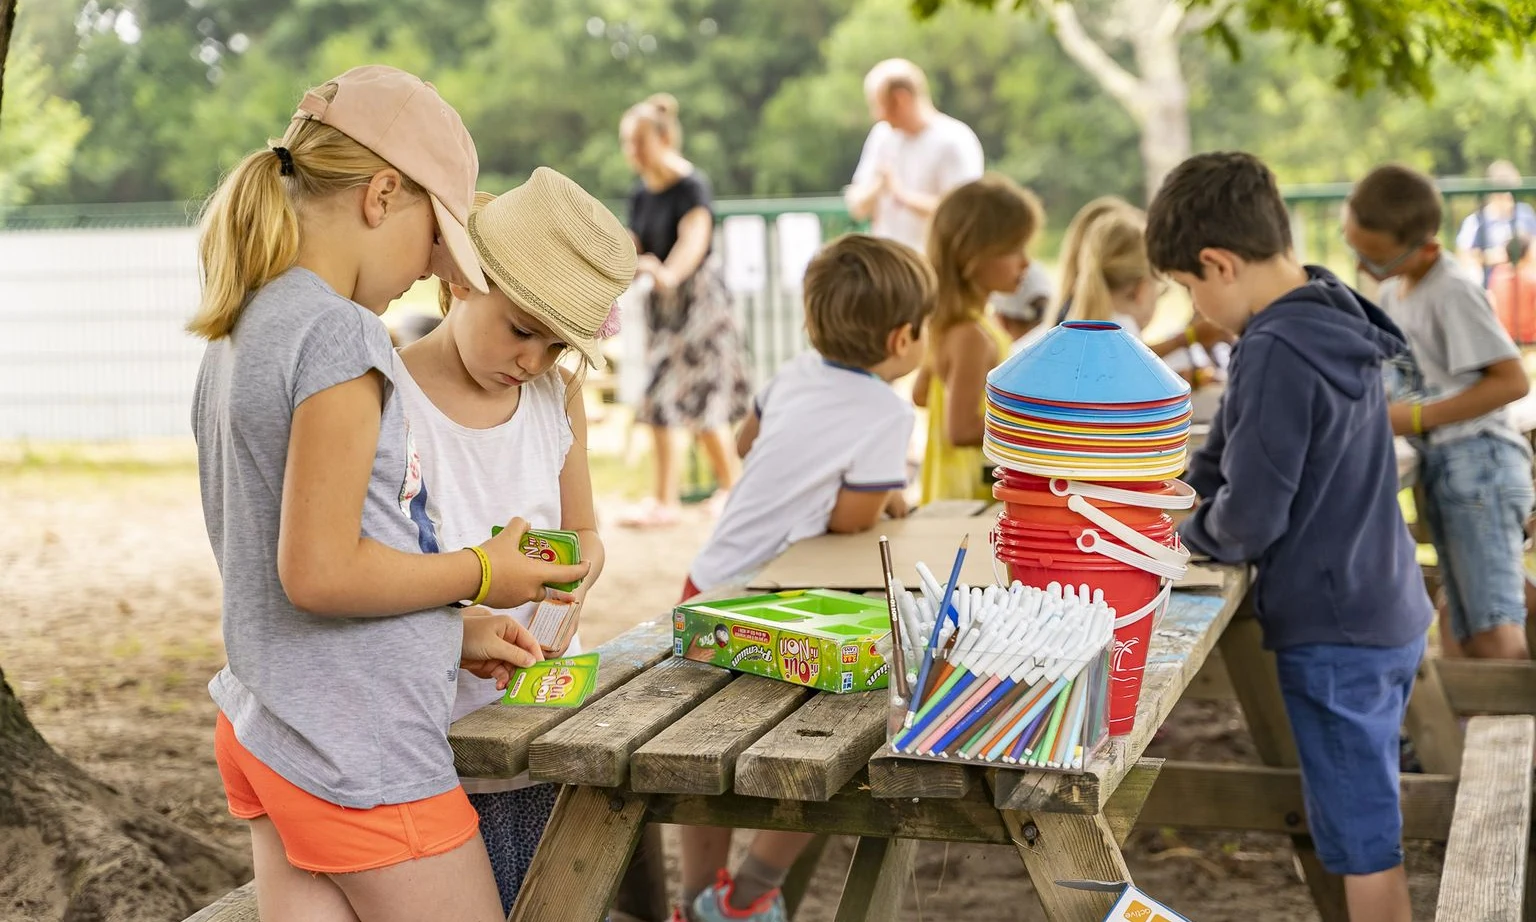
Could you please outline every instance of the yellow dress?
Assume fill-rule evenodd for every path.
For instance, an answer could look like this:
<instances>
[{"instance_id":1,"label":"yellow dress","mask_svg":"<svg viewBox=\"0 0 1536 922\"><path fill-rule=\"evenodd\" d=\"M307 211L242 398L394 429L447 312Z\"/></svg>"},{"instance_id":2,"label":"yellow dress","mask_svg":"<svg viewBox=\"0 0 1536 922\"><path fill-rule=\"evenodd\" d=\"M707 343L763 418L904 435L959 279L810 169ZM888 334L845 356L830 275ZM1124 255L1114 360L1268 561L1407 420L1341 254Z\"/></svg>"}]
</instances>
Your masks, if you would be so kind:
<instances>
[{"instance_id":1,"label":"yellow dress","mask_svg":"<svg viewBox=\"0 0 1536 922\"><path fill-rule=\"evenodd\" d=\"M939 375L930 376L927 399L928 427L921 479L921 502L925 504L938 500L959 499L992 499L991 483L983 478L983 470L988 464L979 447L956 447L947 438L945 386ZM1013 340L988 316L977 320L995 342L999 364L1009 356ZM985 391L982 396L982 407L985 412Z\"/></svg>"}]
</instances>

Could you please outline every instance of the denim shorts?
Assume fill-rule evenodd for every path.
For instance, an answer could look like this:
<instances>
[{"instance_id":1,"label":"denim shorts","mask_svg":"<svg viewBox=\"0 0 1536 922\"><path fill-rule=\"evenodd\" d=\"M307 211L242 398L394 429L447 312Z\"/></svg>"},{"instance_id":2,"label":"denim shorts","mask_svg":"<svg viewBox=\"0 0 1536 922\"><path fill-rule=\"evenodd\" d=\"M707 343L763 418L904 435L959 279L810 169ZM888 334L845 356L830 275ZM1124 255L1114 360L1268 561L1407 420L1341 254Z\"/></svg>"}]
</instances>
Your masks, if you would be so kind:
<instances>
[{"instance_id":1,"label":"denim shorts","mask_svg":"<svg viewBox=\"0 0 1536 922\"><path fill-rule=\"evenodd\" d=\"M1390 869L1403 863L1402 826L1399 792L1399 736L1414 681L1425 647L1424 638L1399 647L1316 644L1284 648L1276 653L1281 692L1298 749L1307 819L1319 860L1328 871L1342 875L1366 875Z\"/></svg>"},{"instance_id":2,"label":"denim shorts","mask_svg":"<svg viewBox=\"0 0 1536 922\"><path fill-rule=\"evenodd\" d=\"M1452 632L1459 643L1504 624L1524 625L1525 615L1523 552L1525 522L1532 510L1533 495L1531 461L1528 449L1504 438L1484 434L1426 448L1422 468L1427 504L1423 511L1438 556L1441 580L1445 590Z\"/></svg>"}]
</instances>

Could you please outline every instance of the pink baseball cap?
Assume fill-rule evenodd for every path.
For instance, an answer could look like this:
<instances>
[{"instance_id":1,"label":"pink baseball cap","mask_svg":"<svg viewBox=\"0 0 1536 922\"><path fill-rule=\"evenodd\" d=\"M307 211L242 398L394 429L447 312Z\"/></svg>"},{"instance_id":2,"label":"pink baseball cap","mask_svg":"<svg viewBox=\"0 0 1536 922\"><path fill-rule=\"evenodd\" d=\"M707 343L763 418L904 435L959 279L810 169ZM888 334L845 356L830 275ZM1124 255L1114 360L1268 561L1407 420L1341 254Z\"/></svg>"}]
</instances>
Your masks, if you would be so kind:
<instances>
[{"instance_id":1,"label":"pink baseball cap","mask_svg":"<svg viewBox=\"0 0 1536 922\"><path fill-rule=\"evenodd\" d=\"M427 191L436 217L442 246L433 248L432 272L484 292L489 290L467 228L478 174L478 157L473 141L458 113L442 99L433 85L407 72L385 65L366 65L351 69L305 95L293 118L296 124L310 119L331 126L381 157ZM334 87L331 100L316 91Z\"/></svg>"}]
</instances>

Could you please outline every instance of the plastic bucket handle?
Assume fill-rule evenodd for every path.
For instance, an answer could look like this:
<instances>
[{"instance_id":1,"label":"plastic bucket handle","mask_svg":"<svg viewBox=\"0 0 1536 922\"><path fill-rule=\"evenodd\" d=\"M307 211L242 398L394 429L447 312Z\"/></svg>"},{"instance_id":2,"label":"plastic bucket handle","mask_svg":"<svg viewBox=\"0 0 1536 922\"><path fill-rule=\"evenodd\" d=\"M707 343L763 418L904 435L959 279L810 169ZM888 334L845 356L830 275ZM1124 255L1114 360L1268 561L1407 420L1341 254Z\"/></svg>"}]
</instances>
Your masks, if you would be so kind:
<instances>
[{"instance_id":1,"label":"plastic bucket handle","mask_svg":"<svg viewBox=\"0 0 1536 922\"><path fill-rule=\"evenodd\" d=\"M1172 494L1150 493L1126 490L1098 483L1086 482L1057 477L1051 479L1049 486L1052 493L1062 497L1074 495L1108 501L1126 505L1173 510L1193 508L1197 497L1195 490L1183 481L1174 479L1175 488Z\"/></svg>"},{"instance_id":2,"label":"plastic bucket handle","mask_svg":"<svg viewBox=\"0 0 1536 922\"><path fill-rule=\"evenodd\" d=\"M1097 553L1127 565L1170 580L1181 580L1187 571L1188 552L1180 547L1179 551L1185 564L1173 565L1115 544L1111 541L1102 538L1095 529L1085 529L1076 542L1080 550L1089 553Z\"/></svg>"},{"instance_id":3,"label":"plastic bucket handle","mask_svg":"<svg viewBox=\"0 0 1536 922\"><path fill-rule=\"evenodd\" d=\"M1156 610L1157 613L1153 626L1154 631L1162 619L1162 615L1166 612L1166 604L1170 598L1174 581L1165 579L1161 590L1147 603L1139 609L1125 616L1117 616L1113 626L1117 630L1128 626L1140 620Z\"/></svg>"},{"instance_id":4,"label":"plastic bucket handle","mask_svg":"<svg viewBox=\"0 0 1536 922\"><path fill-rule=\"evenodd\" d=\"M1134 549L1149 557L1174 566L1183 566L1187 564L1189 554L1154 541L1095 506L1080 494L1068 496L1068 508L1084 517Z\"/></svg>"}]
</instances>

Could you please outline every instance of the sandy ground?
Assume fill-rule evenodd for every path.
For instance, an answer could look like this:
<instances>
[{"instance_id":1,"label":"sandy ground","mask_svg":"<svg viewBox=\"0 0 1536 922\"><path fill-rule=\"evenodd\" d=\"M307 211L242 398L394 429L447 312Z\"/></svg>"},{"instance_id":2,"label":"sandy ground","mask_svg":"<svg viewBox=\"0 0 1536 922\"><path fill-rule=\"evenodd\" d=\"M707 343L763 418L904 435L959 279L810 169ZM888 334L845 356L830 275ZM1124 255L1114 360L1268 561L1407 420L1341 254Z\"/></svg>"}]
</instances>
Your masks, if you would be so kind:
<instances>
[{"instance_id":1,"label":"sandy ground","mask_svg":"<svg viewBox=\"0 0 1536 922\"><path fill-rule=\"evenodd\" d=\"M226 815L212 752L213 706L203 686L223 662L214 564L202 526L195 473L186 466L113 466L100 469L74 464L64 471L0 465L0 506L7 510L0 543L0 662L38 727L56 747L100 778L187 826L237 847L246 841L243 826ZM1273 922L1316 919L1285 840L1273 836L1193 834L1141 829L1128 849L1131 870L1142 887L1200 922L1264 918ZM636 533L606 526L609 566L589 601L582 639L596 644L671 606L693 553L708 534L709 522L701 510L691 510L684 524L661 533ZM902 918L930 920L1044 919L1015 854L1007 849L929 844L923 845ZM1232 705L1182 704L1154 745L1154 754L1183 759L1254 761L1251 746ZM800 920L831 920L851 850L846 843L833 843ZM1410 857L1418 916L1432 915L1440 857L1437 849L1415 848ZM604 495L599 507L611 520L623 500Z\"/></svg>"}]
</instances>

